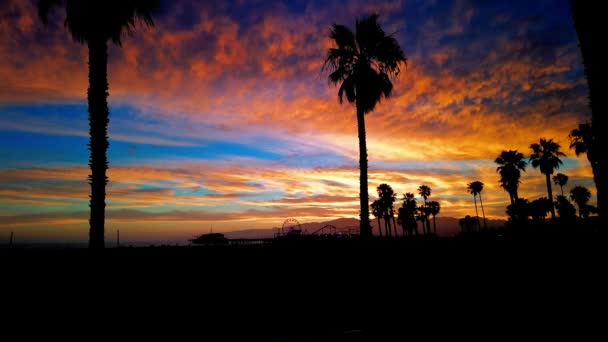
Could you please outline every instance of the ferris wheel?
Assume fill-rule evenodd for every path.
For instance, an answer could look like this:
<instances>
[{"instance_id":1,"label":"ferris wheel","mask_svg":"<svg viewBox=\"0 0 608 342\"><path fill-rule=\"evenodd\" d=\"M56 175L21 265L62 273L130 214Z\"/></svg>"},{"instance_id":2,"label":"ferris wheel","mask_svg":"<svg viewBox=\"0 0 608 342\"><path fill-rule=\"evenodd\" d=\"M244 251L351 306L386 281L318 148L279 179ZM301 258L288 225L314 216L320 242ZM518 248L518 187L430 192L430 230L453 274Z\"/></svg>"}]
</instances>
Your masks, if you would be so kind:
<instances>
[{"instance_id":1,"label":"ferris wheel","mask_svg":"<svg viewBox=\"0 0 608 342\"><path fill-rule=\"evenodd\" d=\"M302 233L301 225L300 224L295 218L289 218L283 222L283 224L281 228L281 233L282 235L287 234L298 234Z\"/></svg>"}]
</instances>

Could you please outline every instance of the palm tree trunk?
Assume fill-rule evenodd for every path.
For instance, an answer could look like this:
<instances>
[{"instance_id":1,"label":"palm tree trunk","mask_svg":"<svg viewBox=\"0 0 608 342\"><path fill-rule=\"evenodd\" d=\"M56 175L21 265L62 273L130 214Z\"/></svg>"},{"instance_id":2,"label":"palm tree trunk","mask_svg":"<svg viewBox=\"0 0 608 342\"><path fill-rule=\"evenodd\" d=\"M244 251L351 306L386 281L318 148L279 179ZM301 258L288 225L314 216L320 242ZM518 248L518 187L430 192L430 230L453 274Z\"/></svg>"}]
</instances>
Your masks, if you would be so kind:
<instances>
[{"instance_id":1,"label":"palm tree trunk","mask_svg":"<svg viewBox=\"0 0 608 342\"><path fill-rule=\"evenodd\" d=\"M392 216L393 224L395 235L395 237L398 237L398 231L396 221L394 216Z\"/></svg>"},{"instance_id":2,"label":"palm tree trunk","mask_svg":"<svg viewBox=\"0 0 608 342\"><path fill-rule=\"evenodd\" d=\"M480 205L482 210L482 214L484 223L484 230L487 230L487 225L485 215L485 213L482 201L481 193L479 193L480 199Z\"/></svg>"},{"instance_id":3,"label":"palm tree trunk","mask_svg":"<svg viewBox=\"0 0 608 342\"><path fill-rule=\"evenodd\" d=\"M387 237L390 237L391 236L391 232L389 228L388 230L388 224L385 216L383 216L385 232Z\"/></svg>"},{"instance_id":4,"label":"palm tree trunk","mask_svg":"<svg viewBox=\"0 0 608 342\"><path fill-rule=\"evenodd\" d=\"M436 218L434 214L433 216L433 229L435 236L436 234Z\"/></svg>"},{"instance_id":5,"label":"palm tree trunk","mask_svg":"<svg viewBox=\"0 0 608 342\"><path fill-rule=\"evenodd\" d=\"M379 237L382 237L382 230L380 221L380 217L377 217L378 223L378 229Z\"/></svg>"},{"instance_id":6,"label":"palm tree trunk","mask_svg":"<svg viewBox=\"0 0 608 342\"><path fill-rule=\"evenodd\" d=\"M359 161L360 175L360 235L364 238L369 238L371 235L371 228L369 224L369 210L368 179L368 165L367 154L366 139L365 124L364 111L357 104L357 121L358 127L359 149L360 157Z\"/></svg>"},{"instance_id":7,"label":"palm tree trunk","mask_svg":"<svg viewBox=\"0 0 608 342\"><path fill-rule=\"evenodd\" d=\"M383 219L385 223L384 227L385 231L385 235L389 237L393 234L392 233L390 229L388 229L387 224L385 216Z\"/></svg>"},{"instance_id":8,"label":"palm tree trunk","mask_svg":"<svg viewBox=\"0 0 608 342\"><path fill-rule=\"evenodd\" d=\"M92 173L88 178L91 186L90 207L90 220L89 247L93 249L101 249L105 247L104 236L105 204L105 188L108 181L106 174L108 166L106 151L109 145L107 131L109 120L109 113L107 101L108 92L107 71L107 41L103 38L91 38L88 43L89 53L89 78L88 103L90 134L89 150L90 154L89 165Z\"/></svg>"},{"instance_id":9,"label":"palm tree trunk","mask_svg":"<svg viewBox=\"0 0 608 342\"><path fill-rule=\"evenodd\" d=\"M474 195L474 199L476 214L477 222L478 230L480 227L480 223L478 214L478 210L476 202L476 195Z\"/></svg>"},{"instance_id":10,"label":"palm tree trunk","mask_svg":"<svg viewBox=\"0 0 608 342\"><path fill-rule=\"evenodd\" d=\"M552 191L550 175L548 172L546 175L546 180L548 193L548 197L550 202L551 216L552 220L556 219L555 218L555 213L552 195Z\"/></svg>"},{"instance_id":11,"label":"palm tree trunk","mask_svg":"<svg viewBox=\"0 0 608 342\"><path fill-rule=\"evenodd\" d=\"M608 107L608 102L606 98L606 76L608 72L605 62L607 58L602 30L604 26L603 3L594 1L581 1L571 0L570 2L575 26L581 51L584 69L589 89L589 103L592 113L592 124L596 146L605 146L606 114ZM594 172L594 179L597 191L597 201L598 213L605 227L608 222L608 210L606 206L608 198L608 157L605 153L600 153L597 162L597 172Z\"/></svg>"},{"instance_id":12,"label":"palm tree trunk","mask_svg":"<svg viewBox=\"0 0 608 342\"><path fill-rule=\"evenodd\" d=\"M564 196L563 187L563 185L560 185L561 191L561 195Z\"/></svg>"}]
</instances>

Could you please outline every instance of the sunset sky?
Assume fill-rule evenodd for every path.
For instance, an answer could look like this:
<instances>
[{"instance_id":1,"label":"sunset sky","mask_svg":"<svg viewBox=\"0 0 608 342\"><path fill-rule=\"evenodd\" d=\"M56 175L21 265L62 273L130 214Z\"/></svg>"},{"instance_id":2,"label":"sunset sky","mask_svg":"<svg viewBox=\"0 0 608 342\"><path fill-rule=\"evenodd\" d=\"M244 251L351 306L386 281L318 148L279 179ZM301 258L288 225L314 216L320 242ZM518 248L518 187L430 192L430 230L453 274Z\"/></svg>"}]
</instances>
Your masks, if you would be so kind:
<instances>
[{"instance_id":1,"label":"sunset sky","mask_svg":"<svg viewBox=\"0 0 608 342\"><path fill-rule=\"evenodd\" d=\"M488 218L504 218L509 196L499 186L494 160L502 150L515 149L529 156L529 145L542 137L555 139L567 156L560 171L571 177L565 191L578 184L596 192L585 156L576 157L568 147L568 132L590 118L585 78L567 1L368 1L320 0L282 1L238 0L234 1L167 1L153 29L143 29L123 41L123 48L111 46L108 66L110 118L109 179L106 215L106 237L119 228L124 239L135 241L181 241L204 232L276 227L291 216L303 223L358 216L358 148L355 107L337 102L337 88L330 85L321 69L327 49L332 46L327 34L330 25L337 22L353 28L356 16L378 12L385 31L394 32L409 61L406 69L395 82L394 95L366 117L371 200L375 200L375 187L388 182L397 193L413 192L424 183L432 188L431 198L441 203L440 216L457 218L475 214L472 196L465 191L468 182L479 180L486 184L482 196ZM45 28L36 15L35 0L5 0L0 3L0 240L5 241L12 230L23 241L88 241L88 187L87 47L74 42L63 26L64 12L56 11ZM528 166L519 189L520 196L532 200L546 195L545 176Z\"/></svg>"}]
</instances>

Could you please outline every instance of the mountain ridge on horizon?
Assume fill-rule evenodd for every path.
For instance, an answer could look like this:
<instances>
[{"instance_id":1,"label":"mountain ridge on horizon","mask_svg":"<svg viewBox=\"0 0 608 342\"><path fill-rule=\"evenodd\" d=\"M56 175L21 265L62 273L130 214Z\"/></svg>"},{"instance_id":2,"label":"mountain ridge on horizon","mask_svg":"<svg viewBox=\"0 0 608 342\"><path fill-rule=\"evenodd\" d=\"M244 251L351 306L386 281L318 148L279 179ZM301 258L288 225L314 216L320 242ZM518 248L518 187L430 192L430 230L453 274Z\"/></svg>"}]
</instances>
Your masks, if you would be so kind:
<instances>
[{"instance_id":1,"label":"mountain ridge on horizon","mask_svg":"<svg viewBox=\"0 0 608 342\"><path fill-rule=\"evenodd\" d=\"M236 238L269 238L274 237L275 233L279 233L280 227L267 228L247 229L222 232L227 238L235 239ZM319 222L300 223L303 232L311 233L326 225L332 225L339 229L350 227L359 227L359 220L355 218L340 218L332 220ZM452 236L460 231L459 219L452 217L436 217L437 227L437 234L440 236ZM503 226L506 220L496 219L486 219L488 227ZM374 234L377 235L377 220L373 219L371 223ZM433 223L431 218L431 230L433 227ZM399 234L403 230L399 227ZM419 232L422 231L419 224Z\"/></svg>"}]
</instances>

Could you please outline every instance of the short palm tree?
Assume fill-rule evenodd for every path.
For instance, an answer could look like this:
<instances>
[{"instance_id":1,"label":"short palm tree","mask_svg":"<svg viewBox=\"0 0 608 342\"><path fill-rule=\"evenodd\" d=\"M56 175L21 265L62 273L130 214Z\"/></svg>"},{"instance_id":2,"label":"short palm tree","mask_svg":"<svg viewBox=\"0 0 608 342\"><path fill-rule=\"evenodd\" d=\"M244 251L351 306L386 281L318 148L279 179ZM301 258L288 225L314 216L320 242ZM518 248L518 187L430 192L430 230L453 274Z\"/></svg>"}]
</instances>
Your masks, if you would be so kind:
<instances>
[{"instance_id":1,"label":"short palm tree","mask_svg":"<svg viewBox=\"0 0 608 342\"><path fill-rule=\"evenodd\" d=\"M396 195L393 190L391 186L387 184L382 184L377 187L377 194L378 194L381 213L385 222L385 230L388 236L392 235L391 228L391 221L394 217L394 203L396 200ZM396 228L394 226L395 232L395 236L397 235Z\"/></svg>"},{"instance_id":2,"label":"short palm tree","mask_svg":"<svg viewBox=\"0 0 608 342\"><path fill-rule=\"evenodd\" d=\"M422 185L418 188L418 192L421 197L422 197L424 201L424 205L420 207L420 210L422 214L421 218L423 219L423 231L426 231L426 234L430 233L430 223L428 219L428 205L427 201L428 197L430 197L432 191L430 187L426 185Z\"/></svg>"},{"instance_id":3,"label":"short palm tree","mask_svg":"<svg viewBox=\"0 0 608 342\"><path fill-rule=\"evenodd\" d=\"M329 49L323 68L329 71L329 81L333 84L340 84L338 95L340 103L346 96L347 102L355 103L358 129L359 149L360 187L360 207L361 237L371 237L371 229L369 225L368 192L368 178L367 171L368 167L365 126L365 114L372 112L381 99L390 97L393 89L391 78L399 75L402 66L406 61L404 53L394 36L386 33L381 27L378 21L378 15L372 15L367 17L357 19L354 32L346 26L335 24L330 29L329 36L335 43L335 47Z\"/></svg>"},{"instance_id":4,"label":"short palm tree","mask_svg":"<svg viewBox=\"0 0 608 342\"><path fill-rule=\"evenodd\" d=\"M563 190L563 188L567 183L569 179L570 178L566 175L561 173L558 173L552 178L554 183L555 184L559 186L560 186L562 196L564 195Z\"/></svg>"},{"instance_id":5,"label":"short palm tree","mask_svg":"<svg viewBox=\"0 0 608 342\"><path fill-rule=\"evenodd\" d=\"M440 212L441 207L439 202L435 201L430 201L428 204L429 212L431 216L432 214L433 220L433 230L435 235L437 234L436 229L436 214L437 216Z\"/></svg>"},{"instance_id":6,"label":"short palm tree","mask_svg":"<svg viewBox=\"0 0 608 342\"><path fill-rule=\"evenodd\" d=\"M56 6L64 6L66 13L65 26L75 41L83 44L87 44L89 52L89 76L88 103L90 134L90 140L89 144L90 156L89 162L91 173L88 177L91 186L89 248L104 248L105 190L108 180L106 173L108 167L107 154L107 149L109 145L107 131L109 121L107 68L108 62L108 44L110 40L117 45L121 46L123 36L134 33L138 21L148 26L153 26L152 14L159 6L159 0L41 0L38 7L39 15L43 22L47 24L49 11Z\"/></svg>"},{"instance_id":7,"label":"short palm tree","mask_svg":"<svg viewBox=\"0 0 608 342\"><path fill-rule=\"evenodd\" d=\"M525 171L527 164L524 159L524 155L516 150L503 150L499 156L495 159L495 163L499 165L496 170L500 175L500 183L502 188L509 193L511 204L514 204L518 198L518 187L520 183L521 171Z\"/></svg>"},{"instance_id":8,"label":"short palm tree","mask_svg":"<svg viewBox=\"0 0 608 342\"><path fill-rule=\"evenodd\" d=\"M379 237L382 237L382 231L381 224L380 220L382 216L382 211L381 206L380 199L376 199L371 205L371 211L373 216L377 218L378 224L378 231Z\"/></svg>"},{"instance_id":9,"label":"short palm tree","mask_svg":"<svg viewBox=\"0 0 608 342\"><path fill-rule=\"evenodd\" d=\"M588 213L587 204L591 197L591 193L586 187L580 186L576 186L570 190L570 198L577 204L579 213L579 217L586 216L582 213Z\"/></svg>"},{"instance_id":10,"label":"short palm tree","mask_svg":"<svg viewBox=\"0 0 608 342\"><path fill-rule=\"evenodd\" d=\"M476 202L475 197L479 195L480 201L480 205L482 210L482 214L484 223L484 229L487 229L486 219L485 217L485 213L482 201L481 193L484 187L484 183L480 181L475 181L473 182L472 182L467 185L469 193L473 194L475 203L475 207L478 221L479 221Z\"/></svg>"},{"instance_id":11,"label":"short palm tree","mask_svg":"<svg viewBox=\"0 0 608 342\"><path fill-rule=\"evenodd\" d=\"M570 144L570 148L575 150L575 154L578 156L585 153L592 169L594 181L597 191L597 204L600 215L602 215L602 203L604 203L603 197L608 191L602 191L602 183L603 179L601 175L600 160L602 155L601 150L601 146L598 141L598 135L594 128L593 124L590 123L578 124L578 128L572 130L569 135Z\"/></svg>"},{"instance_id":12,"label":"short palm tree","mask_svg":"<svg viewBox=\"0 0 608 342\"><path fill-rule=\"evenodd\" d=\"M418 210L416 200L414 194L409 192L403 195L403 203L401 208L399 208L399 222L403 228L404 236L413 234L418 235L417 225L416 218L418 214L417 212Z\"/></svg>"},{"instance_id":13,"label":"short palm tree","mask_svg":"<svg viewBox=\"0 0 608 342\"><path fill-rule=\"evenodd\" d=\"M532 153L529 160L533 168L539 168L542 174L546 175L546 182L548 194L548 198L551 204L550 208L551 210L551 218L555 220L555 212L553 202L551 183L551 175L555 169L558 169L562 163L560 157L565 157L564 153L560 151L560 145L551 139L547 139L541 138L538 144L536 143L531 144Z\"/></svg>"}]
</instances>

